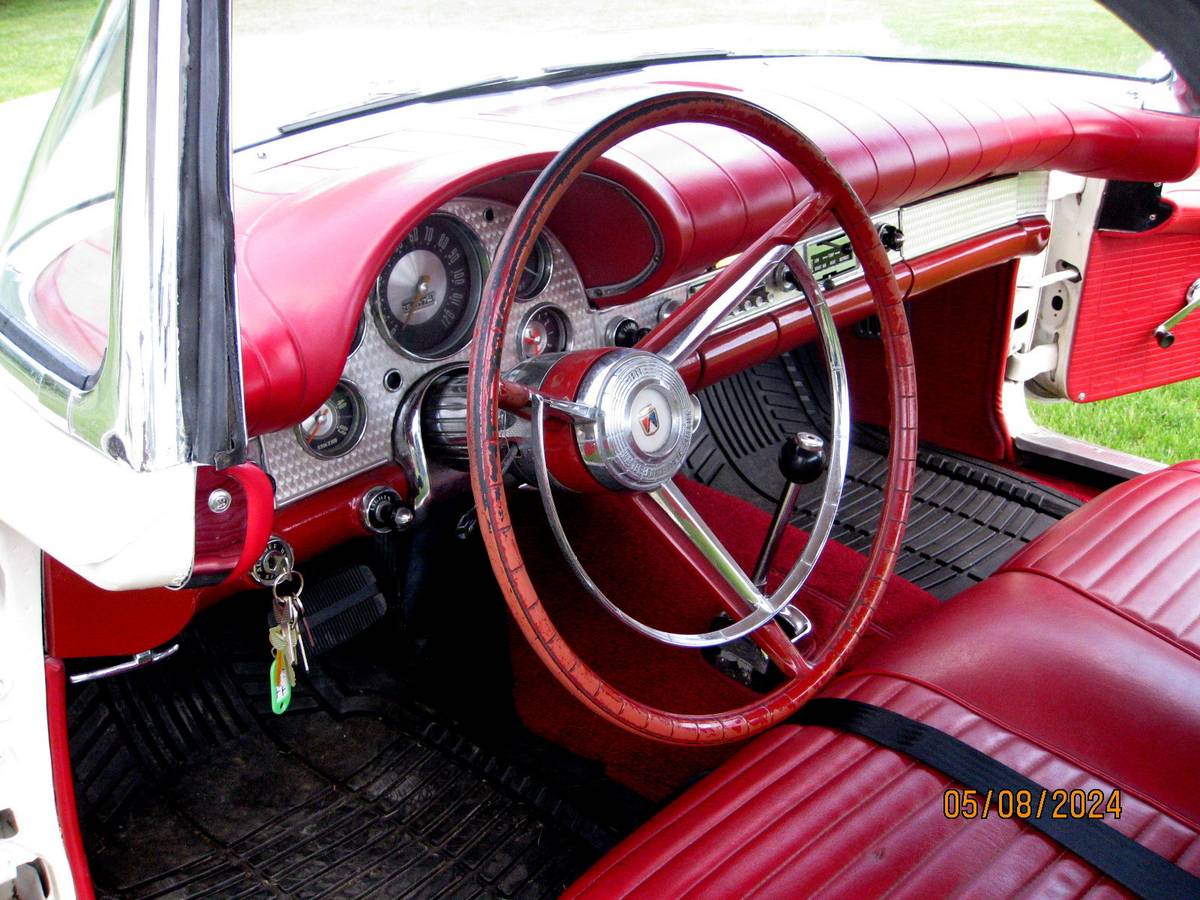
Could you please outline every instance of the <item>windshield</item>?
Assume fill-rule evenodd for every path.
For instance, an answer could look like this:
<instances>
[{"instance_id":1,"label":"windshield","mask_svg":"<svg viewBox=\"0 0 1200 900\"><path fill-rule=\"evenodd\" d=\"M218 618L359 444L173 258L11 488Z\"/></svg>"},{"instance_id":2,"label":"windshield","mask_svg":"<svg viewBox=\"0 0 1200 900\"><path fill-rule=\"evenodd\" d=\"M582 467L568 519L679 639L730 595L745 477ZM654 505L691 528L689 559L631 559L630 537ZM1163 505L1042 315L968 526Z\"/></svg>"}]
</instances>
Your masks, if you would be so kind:
<instances>
[{"instance_id":1,"label":"windshield","mask_svg":"<svg viewBox=\"0 0 1200 900\"><path fill-rule=\"evenodd\" d=\"M234 0L233 137L235 147L274 135L280 125L392 95L427 93L490 78L533 75L547 68L715 50L744 54L840 54L990 61L1082 70L1133 76L1152 59L1152 50L1112 14L1091 0L794 0L741 0L735 3L712 0L501 0L378 1L372 0Z\"/></svg>"}]
</instances>

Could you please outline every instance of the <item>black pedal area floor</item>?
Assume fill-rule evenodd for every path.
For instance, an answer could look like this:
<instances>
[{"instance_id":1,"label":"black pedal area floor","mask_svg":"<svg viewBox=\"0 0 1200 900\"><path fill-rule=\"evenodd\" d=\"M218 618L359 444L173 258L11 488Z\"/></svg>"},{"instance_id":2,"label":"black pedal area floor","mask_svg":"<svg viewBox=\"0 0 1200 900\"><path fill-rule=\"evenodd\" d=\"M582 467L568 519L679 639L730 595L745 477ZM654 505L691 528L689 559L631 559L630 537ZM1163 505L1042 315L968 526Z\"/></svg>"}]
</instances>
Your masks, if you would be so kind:
<instances>
[{"instance_id":1,"label":"black pedal area floor","mask_svg":"<svg viewBox=\"0 0 1200 900\"><path fill-rule=\"evenodd\" d=\"M944 601L992 573L1026 543L1078 506L1080 501L1003 468L923 444L919 448L915 493L897 573ZM687 463L687 474L700 481L771 510L784 485L775 460L783 438L799 430L815 431L828 439L828 381L819 358L802 353L781 357L718 383L702 391L703 421ZM867 553L877 526L886 471L887 437L878 427L853 426L847 479L832 538L860 552ZM792 524L810 530L819 505L822 481L803 490Z\"/></svg>"},{"instance_id":2,"label":"black pedal area floor","mask_svg":"<svg viewBox=\"0 0 1200 900\"><path fill-rule=\"evenodd\" d=\"M144 671L74 689L69 712L71 745L85 838L93 877L100 897L555 897L629 829L581 811L589 785L570 785L523 756L488 751L410 701L370 663L373 650L358 650L368 664L338 665L336 656L301 683L286 714L274 717L268 706L267 652L220 647L221 635L192 629L176 658Z\"/></svg>"}]
</instances>

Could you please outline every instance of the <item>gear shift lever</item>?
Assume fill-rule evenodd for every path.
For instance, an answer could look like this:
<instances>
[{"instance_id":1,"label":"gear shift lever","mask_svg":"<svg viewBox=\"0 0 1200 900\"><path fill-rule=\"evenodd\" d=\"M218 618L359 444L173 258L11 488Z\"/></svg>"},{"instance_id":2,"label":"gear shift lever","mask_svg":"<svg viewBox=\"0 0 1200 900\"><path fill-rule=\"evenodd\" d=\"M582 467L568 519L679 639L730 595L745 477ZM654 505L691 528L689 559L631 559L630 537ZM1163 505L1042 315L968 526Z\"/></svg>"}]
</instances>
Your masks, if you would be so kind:
<instances>
[{"instance_id":1,"label":"gear shift lever","mask_svg":"<svg viewBox=\"0 0 1200 900\"><path fill-rule=\"evenodd\" d=\"M779 500L752 575L753 581L760 590L765 589L768 571L784 532L791 518L801 487L817 480L825 470L827 462L824 440L818 435L807 432L799 432L786 439L781 447L778 463L787 484ZM785 608L778 617L789 623L788 613L790 608Z\"/></svg>"}]
</instances>

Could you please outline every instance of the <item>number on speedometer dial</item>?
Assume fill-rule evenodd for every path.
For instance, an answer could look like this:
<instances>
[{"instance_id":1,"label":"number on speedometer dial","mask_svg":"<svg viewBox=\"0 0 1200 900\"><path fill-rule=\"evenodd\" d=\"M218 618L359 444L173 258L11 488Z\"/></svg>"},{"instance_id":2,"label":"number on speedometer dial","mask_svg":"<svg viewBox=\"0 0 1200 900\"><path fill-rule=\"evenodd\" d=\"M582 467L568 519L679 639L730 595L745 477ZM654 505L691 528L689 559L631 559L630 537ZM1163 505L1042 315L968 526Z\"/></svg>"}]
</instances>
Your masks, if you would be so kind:
<instances>
[{"instance_id":1,"label":"number on speedometer dial","mask_svg":"<svg viewBox=\"0 0 1200 900\"><path fill-rule=\"evenodd\" d=\"M434 214L424 220L405 237L382 271L372 298L372 305L384 337L395 349L419 359L438 359L454 353L469 341L480 299L486 257L478 238L465 224L448 215Z\"/></svg>"}]
</instances>

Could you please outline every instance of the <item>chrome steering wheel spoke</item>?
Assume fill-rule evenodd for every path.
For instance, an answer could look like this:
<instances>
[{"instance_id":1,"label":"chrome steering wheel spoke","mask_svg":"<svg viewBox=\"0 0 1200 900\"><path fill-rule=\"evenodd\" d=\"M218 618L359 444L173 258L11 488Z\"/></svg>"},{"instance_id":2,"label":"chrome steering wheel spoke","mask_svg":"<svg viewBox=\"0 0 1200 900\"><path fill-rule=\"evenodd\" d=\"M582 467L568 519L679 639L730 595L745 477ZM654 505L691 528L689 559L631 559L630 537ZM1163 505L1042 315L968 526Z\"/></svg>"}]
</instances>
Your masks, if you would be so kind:
<instances>
[{"instance_id":1,"label":"chrome steering wheel spoke","mask_svg":"<svg viewBox=\"0 0 1200 900\"><path fill-rule=\"evenodd\" d=\"M796 206L771 229L740 254L668 318L657 326L638 344L638 348L655 352L676 368L681 367L738 305L789 255L808 228L829 211L831 199L822 193L813 193Z\"/></svg>"},{"instance_id":2,"label":"chrome steering wheel spoke","mask_svg":"<svg viewBox=\"0 0 1200 900\"><path fill-rule=\"evenodd\" d=\"M531 391L531 403L540 403L547 409L568 419L574 424L588 424L603 423L603 414L600 409L586 404L549 397L535 391Z\"/></svg>"},{"instance_id":3,"label":"chrome steering wheel spoke","mask_svg":"<svg viewBox=\"0 0 1200 900\"><path fill-rule=\"evenodd\" d=\"M548 413L565 416L578 426L603 422L603 411L596 406L548 397L533 389L529 392L532 426L532 446L535 476L545 514L560 550L579 581L610 614L639 633L668 645L696 648L718 646L746 637L774 620L785 610L798 638L812 631L811 621L792 603L801 591L829 539L841 497L847 464L850 420L848 386L842 353L834 322L819 286L796 250L788 244L760 259L760 265L748 266L723 297L731 296L748 280L750 290L764 274L780 262L788 266L807 299L816 324L830 380L831 414L828 459L822 498L812 532L801 553L775 590L766 594L740 566L676 484L669 477L644 492L683 538L683 544L712 569L746 609L746 615L729 625L703 633L679 633L652 627L628 614L612 601L587 573L570 544L555 504L545 447L545 420ZM677 352L689 355L692 338L679 339ZM682 334L690 334L710 317L704 314Z\"/></svg>"}]
</instances>

